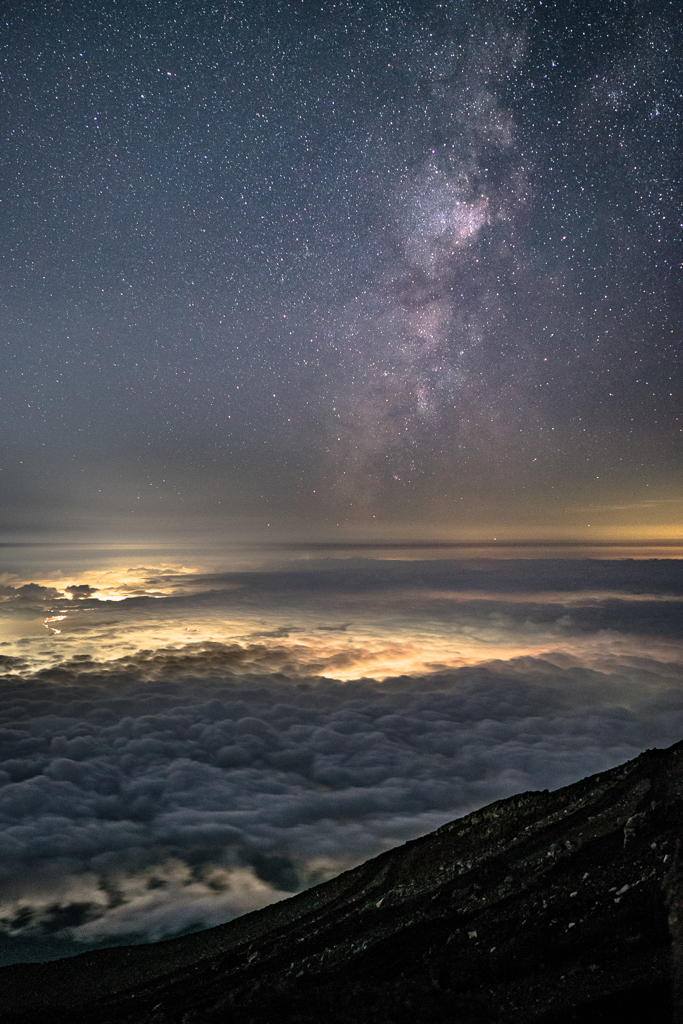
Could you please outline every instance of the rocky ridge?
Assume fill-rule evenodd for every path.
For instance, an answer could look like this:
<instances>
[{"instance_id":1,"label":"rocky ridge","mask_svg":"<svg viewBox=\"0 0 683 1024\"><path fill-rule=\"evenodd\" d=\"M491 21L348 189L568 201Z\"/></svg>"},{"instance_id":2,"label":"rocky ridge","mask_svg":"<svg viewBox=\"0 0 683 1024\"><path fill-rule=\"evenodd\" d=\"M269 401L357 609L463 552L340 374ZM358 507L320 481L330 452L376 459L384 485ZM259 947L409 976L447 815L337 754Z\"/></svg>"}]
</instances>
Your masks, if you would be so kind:
<instances>
[{"instance_id":1,"label":"rocky ridge","mask_svg":"<svg viewBox=\"0 0 683 1024\"><path fill-rule=\"evenodd\" d=\"M323 1019L333 1024L523 1024L683 1022L683 741L666 750L650 750L628 763L554 792L530 792L494 803L290 899L217 928L153 945L103 950L52 963L16 965L0 970L0 1024L217 1024L318 1024Z\"/></svg>"}]
</instances>

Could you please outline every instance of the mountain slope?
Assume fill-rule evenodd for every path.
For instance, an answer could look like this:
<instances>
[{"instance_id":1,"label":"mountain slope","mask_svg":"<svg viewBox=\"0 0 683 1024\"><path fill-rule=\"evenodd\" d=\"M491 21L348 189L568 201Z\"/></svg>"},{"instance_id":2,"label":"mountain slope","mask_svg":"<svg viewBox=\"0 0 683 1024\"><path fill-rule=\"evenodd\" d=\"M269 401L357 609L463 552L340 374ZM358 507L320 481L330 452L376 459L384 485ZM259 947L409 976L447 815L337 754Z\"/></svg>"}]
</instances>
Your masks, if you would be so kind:
<instances>
[{"instance_id":1,"label":"mountain slope","mask_svg":"<svg viewBox=\"0 0 683 1024\"><path fill-rule=\"evenodd\" d=\"M0 970L0 1021L4 1024L130 1024L145 1021L151 1024L264 1024L268 1022L360 1024L450 1022L461 1024L598 1022L683 1021L671 984L681 996L683 941L681 838L683 834L683 742L665 750L652 750L621 766L552 793L536 791L494 803L293 898L214 929L155 945L104 950L49 964L17 965Z\"/></svg>"}]
</instances>

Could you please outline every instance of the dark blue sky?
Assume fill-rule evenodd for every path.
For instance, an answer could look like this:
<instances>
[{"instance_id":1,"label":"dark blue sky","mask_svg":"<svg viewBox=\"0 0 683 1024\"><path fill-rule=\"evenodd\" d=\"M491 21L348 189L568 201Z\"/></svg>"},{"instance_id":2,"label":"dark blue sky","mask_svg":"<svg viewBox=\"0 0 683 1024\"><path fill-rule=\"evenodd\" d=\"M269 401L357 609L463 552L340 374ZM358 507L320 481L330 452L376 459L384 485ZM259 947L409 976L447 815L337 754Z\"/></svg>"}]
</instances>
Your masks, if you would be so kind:
<instances>
[{"instance_id":1,"label":"dark blue sky","mask_svg":"<svg viewBox=\"0 0 683 1024\"><path fill-rule=\"evenodd\" d=\"M0 27L2 88L0 454L4 524L11 530L135 517L186 523L198 515L276 523L289 517L323 530L345 524L361 531L380 522L422 530L496 525L510 533L571 532L578 520L638 531L680 525L681 408L680 347L680 158L677 5L664 3L288 3L8 3Z\"/></svg>"}]
</instances>

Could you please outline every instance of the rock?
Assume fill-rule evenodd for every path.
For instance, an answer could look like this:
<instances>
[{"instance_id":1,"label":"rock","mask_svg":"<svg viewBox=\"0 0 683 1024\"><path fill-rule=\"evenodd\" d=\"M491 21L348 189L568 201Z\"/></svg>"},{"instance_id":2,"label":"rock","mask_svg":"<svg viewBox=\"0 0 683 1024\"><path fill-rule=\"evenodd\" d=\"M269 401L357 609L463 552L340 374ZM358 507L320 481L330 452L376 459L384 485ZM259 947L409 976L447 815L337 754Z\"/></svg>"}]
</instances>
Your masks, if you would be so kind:
<instances>
[{"instance_id":1,"label":"rock","mask_svg":"<svg viewBox=\"0 0 683 1024\"><path fill-rule=\"evenodd\" d=\"M0 970L0 1023L5 1024L261 1024L504 1024L642 1024L682 1024L683 980L683 742L665 750L652 750L623 765L554 792L525 793L493 804L287 900L214 929L154 945L103 950L48 964L16 965Z\"/></svg>"}]
</instances>

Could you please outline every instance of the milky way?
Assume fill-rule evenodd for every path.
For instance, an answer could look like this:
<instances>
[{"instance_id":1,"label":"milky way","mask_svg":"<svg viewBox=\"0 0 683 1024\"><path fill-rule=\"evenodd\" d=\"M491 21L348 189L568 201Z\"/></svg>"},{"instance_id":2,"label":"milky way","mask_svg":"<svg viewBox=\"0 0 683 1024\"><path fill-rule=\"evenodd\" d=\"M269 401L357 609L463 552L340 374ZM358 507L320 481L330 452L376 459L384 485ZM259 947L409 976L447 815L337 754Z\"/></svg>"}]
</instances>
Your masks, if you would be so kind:
<instances>
[{"instance_id":1,"label":"milky way","mask_svg":"<svg viewBox=\"0 0 683 1024\"><path fill-rule=\"evenodd\" d=\"M564 7L499 3L282 5L265 2L207 7L75 4L54 20L40 4L9 5L4 29L2 250L4 314L2 468L11 526L99 522L110 516L255 516L264 527L293 516L333 528L394 521L456 529L483 522L518 529L522 519L566 531L568 499L596 508L654 501L645 517L621 515L626 530L670 530L678 515L680 452L679 295L672 276L678 252L679 134L674 12L578 3ZM621 516L601 515L605 529Z\"/></svg>"},{"instance_id":2,"label":"milky way","mask_svg":"<svg viewBox=\"0 0 683 1024\"><path fill-rule=\"evenodd\" d=\"M680 37L675 5L608 0L398 2L76 0L65 5L9 0L0 23L0 962L69 955L89 944L145 941L217 923L272 902L500 796L568 783L681 737L681 498Z\"/></svg>"},{"instance_id":3,"label":"milky way","mask_svg":"<svg viewBox=\"0 0 683 1024\"><path fill-rule=\"evenodd\" d=\"M363 478L390 477L405 485L421 478L433 455L453 455L452 445L461 450L483 418L510 401L492 382L494 374L481 372L484 340L503 326L507 300L500 297L519 263L515 253L517 223L528 192L528 183L515 137L513 118L490 91L496 79L513 73L524 49L522 38L491 32L491 38L447 45L430 68L424 112L419 122L412 111L414 160L398 174L386 197L386 250L370 290L370 299L360 300L347 327L351 363L356 369L340 421L341 463L350 455L353 491L360 491ZM399 112L386 130L400 136L405 129ZM497 433L487 425L481 439L485 442ZM514 413L508 408L505 429L509 431Z\"/></svg>"}]
</instances>

